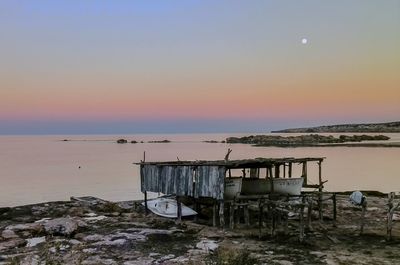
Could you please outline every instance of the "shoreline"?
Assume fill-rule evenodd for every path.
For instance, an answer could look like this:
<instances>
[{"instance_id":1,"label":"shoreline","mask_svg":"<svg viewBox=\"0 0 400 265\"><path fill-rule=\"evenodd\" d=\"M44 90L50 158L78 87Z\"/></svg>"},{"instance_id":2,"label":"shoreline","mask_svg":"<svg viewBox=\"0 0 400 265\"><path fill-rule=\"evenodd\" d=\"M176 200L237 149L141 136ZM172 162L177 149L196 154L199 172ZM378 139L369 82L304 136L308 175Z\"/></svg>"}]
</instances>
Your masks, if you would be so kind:
<instances>
[{"instance_id":1,"label":"shoreline","mask_svg":"<svg viewBox=\"0 0 400 265\"><path fill-rule=\"evenodd\" d=\"M6 208L0 208L0 264L37 264L44 262L55 264L218 264L225 262L229 264L334 264L345 262L355 264L394 264L400 257L397 252L400 245L400 227L395 225L393 229L394 239L389 242L385 241L386 235L385 222L387 198L385 193L374 191L364 191L368 202L364 233L359 235L361 208L348 202L348 192L337 193L338 216L336 222L332 218L332 204L325 201L323 222L318 220L317 211L312 215L311 226L306 229L303 243L299 242L298 231L299 218L295 216L289 219L287 228L281 224L277 226L276 234L270 235L270 222L263 223L261 238L258 234L257 217L250 211L250 228L241 222L234 229L213 227L209 208L203 208L197 222L190 218L184 219L181 223L151 214L145 215L143 207L136 201L111 202L92 197L81 200L72 197L70 201L50 202ZM367 256L371 263L365 262Z\"/></svg>"}]
</instances>

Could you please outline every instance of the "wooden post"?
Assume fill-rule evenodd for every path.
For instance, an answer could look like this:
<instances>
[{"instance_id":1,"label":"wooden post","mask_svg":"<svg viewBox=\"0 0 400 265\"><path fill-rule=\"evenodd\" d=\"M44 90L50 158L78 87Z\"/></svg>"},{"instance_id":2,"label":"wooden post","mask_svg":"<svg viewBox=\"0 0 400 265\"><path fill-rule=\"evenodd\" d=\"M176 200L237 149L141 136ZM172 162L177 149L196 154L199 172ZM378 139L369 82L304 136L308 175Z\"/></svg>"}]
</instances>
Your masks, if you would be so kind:
<instances>
[{"instance_id":1,"label":"wooden post","mask_svg":"<svg viewBox=\"0 0 400 265\"><path fill-rule=\"evenodd\" d=\"M272 218L271 231L271 235L272 237L275 236L276 224L276 207L273 203L272 208L272 212L271 210L272 216L271 216Z\"/></svg>"},{"instance_id":2,"label":"wooden post","mask_svg":"<svg viewBox=\"0 0 400 265\"><path fill-rule=\"evenodd\" d=\"M280 177L280 166L281 165L277 164L275 166L275 176L273 177L278 178Z\"/></svg>"},{"instance_id":3,"label":"wooden post","mask_svg":"<svg viewBox=\"0 0 400 265\"><path fill-rule=\"evenodd\" d=\"M303 218L304 210L304 198L303 201L300 207L299 218L300 227L299 228L299 241L302 242L303 242L304 238L304 216Z\"/></svg>"},{"instance_id":4,"label":"wooden post","mask_svg":"<svg viewBox=\"0 0 400 265\"><path fill-rule=\"evenodd\" d=\"M216 227L217 225L217 205L215 199L213 202L213 227Z\"/></svg>"},{"instance_id":5,"label":"wooden post","mask_svg":"<svg viewBox=\"0 0 400 265\"><path fill-rule=\"evenodd\" d=\"M198 199L194 199L195 210L198 214L195 215L194 220L196 223L198 220L198 216L200 209L199 204L197 200Z\"/></svg>"},{"instance_id":6,"label":"wooden post","mask_svg":"<svg viewBox=\"0 0 400 265\"><path fill-rule=\"evenodd\" d=\"M363 234L364 230L365 220L365 214L367 206L367 202L365 198L362 203L362 211L361 218L360 231L360 235Z\"/></svg>"},{"instance_id":7,"label":"wooden post","mask_svg":"<svg viewBox=\"0 0 400 265\"><path fill-rule=\"evenodd\" d=\"M312 231L312 213L313 203L313 199L312 197L308 197L308 204L307 221L307 229L310 231Z\"/></svg>"},{"instance_id":8,"label":"wooden post","mask_svg":"<svg viewBox=\"0 0 400 265\"><path fill-rule=\"evenodd\" d=\"M389 242L392 238L392 234L393 218L394 211L395 211L397 207L399 207L400 204L399 203L396 205L394 204L395 194L394 192L390 192L388 195L388 204L387 223L387 239Z\"/></svg>"},{"instance_id":9,"label":"wooden post","mask_svg":"<svg viewBox=\"0 0 400 265\"><path fill-rule=\"evenodd\" d=\"M283 178L286 178L286 163L284 163L283 166Z\"/></svg>"},{"instance_id":10,"label":"wooden post","mask_svg":"<svg viewBox=\"0 0 400 265\"><path fill-rule=\"evenodd\" d=\"M223 229L225 225L224 212L224 200L221 200L219 203L219 213L220 225Z\"/></svg>"},{"instance_id":11,"label":"wooden post","mask_svg":"<svg viewBox=\"0 0 400 265\"><path fill-rule=\"evenodd\" d=\"M148 214L148 210L147 197L147 191L145 191L144 194L145 210L145 211L146 216Z\"/></svg>"},{"instance_id":12,"label":"wooden post","mask_svg":"<svg viewBox=\"0 0 400 265\"><path fill-rule=\"evenodd\" d=\"M177 221L179 224L182 220L182 208L181 201L179 196L176 197L177 203Z\"/></svg>"},{"instance_id":13,"label":"wooden post","mask_svg":"<svg viewBox=\"0 0 400 265\"><path fill-rule=\"evenodd\" d=\"M244 219L246 227L249 227L250 226L250 222L249 213L248 203L247 203L243 206L244 214Z\"/></svg>"},{"instance_id":14,"label":"wooden post","mask_svg":"<svg viewBox=\"0 0 400 265\"><path fill-rule=\"evenodd\" d=\"M333 203L333 216L334 226L336 226L337 214L337 208L336 193L333 193L332 197Z\"/></svg>"},{"instance_id":15,"label":"wooden post","mask_svg":"<svg viewBox=\"0 0 400 265\"><path fill-rule=\"evenodd\" d=\"M304 179L304 185L307 185L308 184L307 177L307 162L303 162L302 167L302 176Z\"/></svg>"},{"instance_id":16,"label":"wooden post","mask_svg":"<svg viewBox=\"0 0 400 265\"><path fill-rule=\"evenodd\" d=\"M318 197L319 219L321 221L323 221L323 195L322 190L323 192L322 172L322 168L321 165L322 161L318 161L319 183L319 199Z\"/></svg>"},{"instance_id":17,"label":"wooden post","mask_svg":"<svg viewBox=\"0 0 400 265\"><path fill-rule=\"evenodd\" d=\"M259 199L258 203L259 213L258 219L259 233L259 238L263 237L262 236L262 226L263 212L263 208L264 204L262 200L263 199Z\"/></svg>"},{"instance_id":18,"label":"wooden post","mask_svg":"<svg viewBox=\"0 0 400 265\"><path fill-rule=\"evenodd\" d=\"M235 201L233 200L232 202L231 200L229 214L230 214L229 223L230 229L234 229L235 225L234 219L235 207Z\"/></svg>"},{"instance_id":19,"label":"wooden post","mask_svg":"<svg viewBox=\"0 0 400 265\"><path fill-rule=\"evenodd\" d=\"M288 166L289 167L288 170L288 174L289 178L292 178L292 163L290 162Z\"/></svg>"}]
</instances>

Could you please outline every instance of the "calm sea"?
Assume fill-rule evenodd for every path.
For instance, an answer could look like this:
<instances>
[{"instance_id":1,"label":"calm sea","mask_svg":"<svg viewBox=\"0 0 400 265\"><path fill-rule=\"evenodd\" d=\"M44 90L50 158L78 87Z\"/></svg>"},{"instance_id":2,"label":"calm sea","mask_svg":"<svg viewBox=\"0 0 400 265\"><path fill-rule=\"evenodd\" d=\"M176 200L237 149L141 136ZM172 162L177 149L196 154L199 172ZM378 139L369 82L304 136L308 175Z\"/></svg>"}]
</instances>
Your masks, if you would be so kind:
<instances>
[{"instance_id":1,"label":"calm sea","mask_svg":"<svg viewBox=\"0 0 400 265\"><path fill-rule=\"evenodd\" d=\"M71 196L80 196L89 195L96 196L109 200L129 200L142 198L139 186L139 168L132 163L140 161L143 157L143 152L146 151L146 161L177 160L206 160L223 159L228 148L234 149L229 158L238 159L264 157L326 157L322 168L323 178L329 180L325 187L329 191L339 191L363 189L384 191L400 191L400 148L333 147L307 148L254 147L240 144L231 145L220 143L205 143L204 140L223 140L229 136L242 136L238 134L187 134L147 135L111 135L37 136L0 136L0 206L11 206L57 200L67 200ZM170 139L172 143L158 143L118 144L114 141L120 138L142 141ZM394 141L400 141L400 134L387 134ZM317 165L311 165L311 173L316 173ZM64 138L72 141L63 142Z\"/></svg>"}]
</instances>

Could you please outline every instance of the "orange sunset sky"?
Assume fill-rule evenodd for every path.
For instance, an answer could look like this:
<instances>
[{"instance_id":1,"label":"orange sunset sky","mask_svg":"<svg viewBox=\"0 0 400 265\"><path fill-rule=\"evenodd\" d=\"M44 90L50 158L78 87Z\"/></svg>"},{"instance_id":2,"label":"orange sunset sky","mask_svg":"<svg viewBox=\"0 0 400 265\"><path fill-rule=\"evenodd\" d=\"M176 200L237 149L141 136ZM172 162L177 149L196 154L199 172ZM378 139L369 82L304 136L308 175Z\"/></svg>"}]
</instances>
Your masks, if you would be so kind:
<instances>
[{"instance_id":1,"label":"orange sunset sky","mask_svg":"<svg viewBox=\"0 0 400 265\"><path fill-rule=\"evenodd\" d=\"M353 122L382 122L400 119L400 1L198 1L0 1L0 134L59 133L182 132L267 131L279 128ZM306 38L308 43L302 44L302 38Z\"/></svg>"}]
</instances>

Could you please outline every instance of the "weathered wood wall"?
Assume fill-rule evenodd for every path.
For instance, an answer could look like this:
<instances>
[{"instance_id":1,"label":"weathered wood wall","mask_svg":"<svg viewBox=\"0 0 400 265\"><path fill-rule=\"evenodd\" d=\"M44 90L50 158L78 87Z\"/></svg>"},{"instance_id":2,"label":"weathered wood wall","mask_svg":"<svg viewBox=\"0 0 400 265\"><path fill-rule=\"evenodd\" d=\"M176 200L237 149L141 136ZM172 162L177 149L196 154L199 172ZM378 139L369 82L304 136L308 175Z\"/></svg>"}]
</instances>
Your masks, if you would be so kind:
<instances>
[{"instance_id":1,"label":"weathered wood wall","mask_svg":"<svg viewBox=\"0 0 400 265\"><path fill-rule=\"evenodd\" d=\"M201 197L208 197L220 200L223 200L224 189L225 167L217 166L187 166L181 165L177 166L163 165L141 165L141 191L159 192L164 194L182 196L191 196L196 198Z\"/></svg>"}]
</instances>

